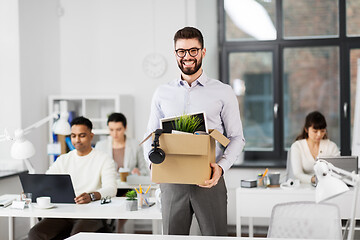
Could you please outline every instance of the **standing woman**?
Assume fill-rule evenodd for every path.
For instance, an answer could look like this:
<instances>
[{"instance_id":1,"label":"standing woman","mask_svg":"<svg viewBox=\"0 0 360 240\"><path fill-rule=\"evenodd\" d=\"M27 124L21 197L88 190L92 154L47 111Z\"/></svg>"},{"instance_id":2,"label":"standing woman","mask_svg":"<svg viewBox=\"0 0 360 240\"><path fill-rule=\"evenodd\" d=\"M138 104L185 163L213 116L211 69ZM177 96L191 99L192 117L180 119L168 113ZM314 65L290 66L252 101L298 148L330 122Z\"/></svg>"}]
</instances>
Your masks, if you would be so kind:
<instances>
[{"instance_id":1,"label":"standing woman","mask_svg":"<svg viewBox=\"0 0 360 240\"><path fill-rule=\"evenodd\" d=\"M298 179L303 183L315 183L314 169L313 168L317 157L326 156L339 156L340 154L339 150L336 144L328 139L326 127L327 125L325 118L320 112L316 111L309 113L306 117L305 124L303 128L302 133L297 137L295 142L292 145L290 151L290 156L291 164L294 176Z\"/></svg>"},{"instance_id":2,"label":"standing woman","mask_svg":"<svg viewBox=\"0 0 360 240\"><path fill-rule=\"evenodd\" d=\"M147 165L144 159L143 151L138 142L134 139L132 139L125 134L127 125L127 121L125 116L121 113L112 113L108 118L107 124L110 132L110 136L107 139L97 142L95 149L105 152L111 156L114 160L116 164L116 171L120 168L125 168L130 169L131 174L144 175L149 175L149 170Z\"/></svg>"}]
</instances>

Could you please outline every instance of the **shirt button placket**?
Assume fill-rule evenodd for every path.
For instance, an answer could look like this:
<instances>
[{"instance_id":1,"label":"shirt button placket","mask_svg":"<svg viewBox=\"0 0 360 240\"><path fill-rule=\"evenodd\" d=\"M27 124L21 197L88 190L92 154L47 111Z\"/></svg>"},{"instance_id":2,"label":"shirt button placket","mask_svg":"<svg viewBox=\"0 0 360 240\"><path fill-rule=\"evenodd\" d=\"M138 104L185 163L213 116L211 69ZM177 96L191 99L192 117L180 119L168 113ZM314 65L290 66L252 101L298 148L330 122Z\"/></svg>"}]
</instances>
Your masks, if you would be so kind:
<instances>
[{"instance_id":1,"label":"shirt button placket","mask_svg":"<svg viewBox=\"0 0 360 240\"><path fill-rule=\"evenodd\" d=\"M190 109L190 98L191 88L189 88L188 91L188 95L187 99L186 108L187 111L185 112L190 113L188 112Z\"/></svg>"},{"instance_id":2,"label":"shirt button placket","mask_svg":"<svg viewBox=\"0 0 360 240\"><path fill-rule=\"evenodd\" d=\"M189 108L190 98L190 90L192 89L188 88L187 89L187 90L185 94L186 94L184 104L184 113L187 113L189 109L187 108Z\"/></svg>"}]
</instances>

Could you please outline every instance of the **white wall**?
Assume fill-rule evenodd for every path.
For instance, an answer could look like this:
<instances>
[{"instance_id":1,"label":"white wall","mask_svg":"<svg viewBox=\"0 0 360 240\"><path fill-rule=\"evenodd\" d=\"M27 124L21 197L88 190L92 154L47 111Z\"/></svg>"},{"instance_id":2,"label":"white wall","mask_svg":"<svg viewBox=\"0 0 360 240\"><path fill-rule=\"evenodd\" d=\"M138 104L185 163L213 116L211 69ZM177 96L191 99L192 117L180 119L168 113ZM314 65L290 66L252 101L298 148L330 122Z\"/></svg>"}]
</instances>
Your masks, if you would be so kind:
<instances>
[{"instance_id":1,"label":"white wall","mask_svg":"<svg viewBox=\"0 0 360 240\"><path fill-rule=\"evenodd\" d=\"M44 118L48 115L47 97L51 94L60 93L60 28L58 14L58 0L20 0L19 4L20 54L21 72L21 101L22 127L25 128ZM45 124L25 136L35 145L36 153L30 160L33 164L37 172L44 172L48 167L48 159L46 153L46 145L48 141L48 124Z\"/></svg>"},{"instance_id":2,"label":"white wall","mask_svg":"<svg viewBox=\"0 0 360 240\"><path fill-rule=\"evenodd\" d=\"M18 11L18 2L11 0L2 0L0 3L0 135L4 134L4 127L10 132L12 132L20 126L21 120L20 89L20 70L19 47L19 27L18 20L19 16ZM9 149L12 144L9 142L0 142L0 159L10 159L10 154Z\"/></svg>"},{"instance_id":3,"label":"white wall","mask_svg":"<svg viewBox=\"0 0 360 240\"><path fill-rule=\"evenodd\" d=\"M146 128L150 107L151 98L155 88L161 84L169 81L178 76L179 72L173 53L173 34L180 28L186 25L189 21L193 22L194 17L188 17L187 9L191 6L195 6L194 1L178 0L174 5L174 1L162 0L134 0L130 1L120 0L62 0L61 3L64 13L60 20L61 28L61 94L68 94L132 94L135 99L135 135L139 140L143 138ZM155 79L149 78L142 70L142 63L145 56L153 52L161 53L167 59L167 71L161 78Z\"/></svg>"},{"instance_id":4,"label":"white wall","mask_svg":"<svg viewBox=\"0 0 360 240\"><path fill-rule=\"evenodd\" d=\"M0 134L3 134L3 129L7 128L11 136L14 136L14 130L20 128L26 128L41 119L47 116L47 95L60 92L60 83L59 26L57 14L57 0L50 1L44 0L21 0L17 1L9 0L0 1L0 117ZM37 170L43 172L47 167L46 144L48 141L47 136L47 126L45 125L40 128L35 130L26 136L35 146L37 153L31 160ZM19 162L11 159L9 150L12 142L1 142L0 147L0 159L2 163L2 169L11 169L12 165L19 166Z\"/></svg>"}]
</instances>

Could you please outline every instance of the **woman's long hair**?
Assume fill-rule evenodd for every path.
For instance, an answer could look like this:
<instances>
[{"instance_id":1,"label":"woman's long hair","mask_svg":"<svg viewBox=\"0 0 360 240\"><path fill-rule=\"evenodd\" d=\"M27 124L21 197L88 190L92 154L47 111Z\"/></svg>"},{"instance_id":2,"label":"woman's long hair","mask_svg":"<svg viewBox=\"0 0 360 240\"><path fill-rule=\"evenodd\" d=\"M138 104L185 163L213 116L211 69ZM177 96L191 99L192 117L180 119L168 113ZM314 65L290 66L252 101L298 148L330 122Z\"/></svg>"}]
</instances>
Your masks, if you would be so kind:
<instances>
[{"instance_id":1,"label":"woman's long hair","mask_svg":"<svg viewBox=\"0 0 360 240\"><path fill-rule=\"evenodd\" d=\"M297 136L296 139L296 140L307 139L308 137L308 131L309 127L313 127L315 129L326 129L327 125L325 118L320 112L316 111L310 113L306 116L305 123L305 124L302 130L302 133ZM327 139L328 137L327 132L322 139Z\"/></svg>"}]
</instances>

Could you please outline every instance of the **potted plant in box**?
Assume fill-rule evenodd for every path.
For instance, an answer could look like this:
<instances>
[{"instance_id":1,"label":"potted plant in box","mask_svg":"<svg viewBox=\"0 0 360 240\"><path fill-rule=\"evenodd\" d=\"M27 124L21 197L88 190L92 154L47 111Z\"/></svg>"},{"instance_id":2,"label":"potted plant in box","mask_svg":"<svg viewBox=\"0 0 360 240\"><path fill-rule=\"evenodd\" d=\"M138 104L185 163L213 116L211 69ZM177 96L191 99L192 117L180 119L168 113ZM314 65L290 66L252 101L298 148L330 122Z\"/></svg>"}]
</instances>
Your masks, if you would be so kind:
<instances>
[{"instance_id":1,"label":"potted plant in box","mask_svg":"<svg viewBox=\"0 0 360 240\"><path fill-rule=\"evenodd\" d=\"M183 115L175 119L174 124L176 126L172 126L174 127L176 131L189 133L193 134L199 127L202 121L201 119L196 116L188 115Z\"/></svg>"},{"instance_id":2,"label":"potted plant in box","mask_svg":"<svg viewBox=\"0 0 360 240\"><path fill-rule=\"evenodd\" d=\"M126 204L126 209L129 211L137 211L138 209L137 196L136 192L133 190L129 191L126 194L127 199Z\"/></svg>"}]
</instances>

